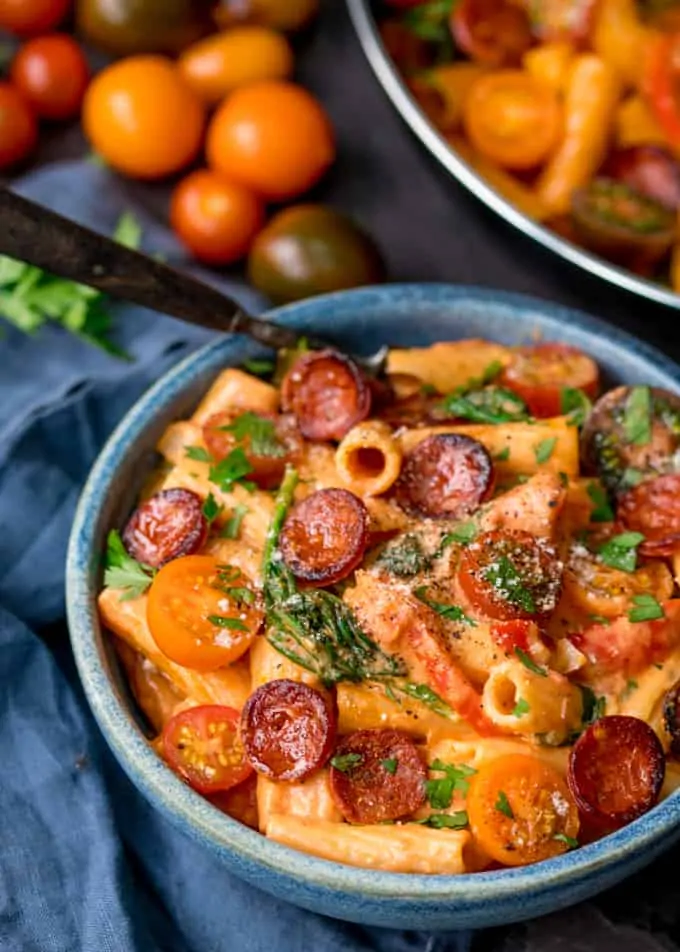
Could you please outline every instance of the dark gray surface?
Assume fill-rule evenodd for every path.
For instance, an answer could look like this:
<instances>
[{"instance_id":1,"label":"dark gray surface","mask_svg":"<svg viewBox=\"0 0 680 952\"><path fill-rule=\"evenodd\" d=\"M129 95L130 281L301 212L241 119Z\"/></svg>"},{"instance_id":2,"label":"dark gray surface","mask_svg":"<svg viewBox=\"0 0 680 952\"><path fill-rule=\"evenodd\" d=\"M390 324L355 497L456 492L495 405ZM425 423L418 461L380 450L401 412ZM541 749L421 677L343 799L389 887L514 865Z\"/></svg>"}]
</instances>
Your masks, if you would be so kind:
<instances>
[{"instance_id":1,"label":"dark gray surface","mask_svg":"<svg viewBox=\"0 0 680 952\"><path fill-rule=\"evenodd\" d=\"M335 169L313 196L354 214L376 237L387 259L390 275L395 280L438 280L490 286L529 293L598 314L664 349L668 354L680 359L679 315L598 282L526 240L467 193L428 157L391 107L365 61L341 0L327 0L317 27L300 42L299 78L320 96L332 116L339 140L339 158ZM473 952L658 952L677 949L680 936L680 890L676 874L677 850L654 866L591 903L529 924L477 934L473 942ZM48 131L36 157L36 164L81 155L87 150L78 128ZM130 196L161 217L165 211L168 187L128 183Z\"/></svg>"}]
</instances>

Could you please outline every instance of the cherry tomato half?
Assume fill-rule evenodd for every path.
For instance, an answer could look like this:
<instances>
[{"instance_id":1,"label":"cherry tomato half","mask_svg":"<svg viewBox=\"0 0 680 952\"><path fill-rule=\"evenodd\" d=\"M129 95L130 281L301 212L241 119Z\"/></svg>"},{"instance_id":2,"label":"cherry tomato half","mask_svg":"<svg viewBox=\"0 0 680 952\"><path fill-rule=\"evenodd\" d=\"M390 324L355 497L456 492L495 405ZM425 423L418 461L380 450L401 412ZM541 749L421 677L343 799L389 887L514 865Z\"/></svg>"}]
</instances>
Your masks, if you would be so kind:
<instances>
[{"instance_id":1,"label":"cherry tomato half","mask_svg":"<svg viewBox=\"0 0 680 952\"><path fill-rule=\"evenodd\" d=\"M483 75L473 83L463 107L463 122L466 133L473 147L486 157L506 168L519 170L532 169L546 159L553 150L560 137L562 120L560 104L556 95L549 87L541 84L523 70L502 70Z\"/></svg>"},{"instance_id":2,"label":"cherry tomato half","mask_svg":"<svg viewBox=\"0 0 680 952\"><path fill-rule=\"evenodd\" d=\"M244 751L239 739L239 713L234 708L218 705L202 705L182 711L169 720L161 736L161 745L164 757L173 770L181 776L197 792L207 794L228 790L245 781L252 772L252 768L245 758Z\"/></svg>"},{"instance_id":3,"label":"cherry tomato half","mask_svg":"<svg viewBox=\"0 0 680 952\"><path fill-rule=\"evenodd\" d=\"M502 371L501 384L513 391L523 399L534 417L547 418L560 415L563 411L562 404L563 391L568 388L579 390L591 398L597 397L599 385L599 371L595 362L581 351L566 344L548 342L519 348L514 351L511 363Z\"/></svg>"},{"instance_id":4,"label":"cherry tomato half","mask_svg":"<svg viewBox=\"0 0 680 952\"><path fill-rule=\"evenodd\" d=\"M458 0L451 17L452 34L459 49L481 64L493 67L520 65L522 56L530 46L532 40L529 18L522 9L503 0Z\"/></svg>"},{"instance_id":5,"label":"cherry tomato half","mask_svg":"<svg viewBox=\"0 0 680 952\"><path fill-rule=\"evenodd\" d=\"M24 95L37 114L43 118L51 120L66 120L78 115L89 80L89 69L84 55L80 47L71 37L64 34L54 34L31 39L21 47L12 61L10 73L11 80Z\"/></svg>"},{"instance_id":6,"label":"cherry tomato half","mask_svg":"<svg viewBox=\"0 0 680 952\"><path fill-rule=\"evenodd\" d=\"M154 578L148 594L147 621L154 640L163 653L178 664L200 671L212 671L236 661L250 646L263 622L263 613L258 605L249 580L234 566L224 565L211 556L192 555L178 558L166 564Z\"/></svg>"},{"instance_id":7,"label":"cherry tomato half","mask_svg":"<svg viewBox=\"0 0 680 952\"><path fill-rule=\"evenodd\" d=\"M14 86L4 82L0 82L0 168L4 169L13 165L26 158L33 150L37 142L38 134L38 126L33 112L23 96Z\"/></svg>"}]
</instances>

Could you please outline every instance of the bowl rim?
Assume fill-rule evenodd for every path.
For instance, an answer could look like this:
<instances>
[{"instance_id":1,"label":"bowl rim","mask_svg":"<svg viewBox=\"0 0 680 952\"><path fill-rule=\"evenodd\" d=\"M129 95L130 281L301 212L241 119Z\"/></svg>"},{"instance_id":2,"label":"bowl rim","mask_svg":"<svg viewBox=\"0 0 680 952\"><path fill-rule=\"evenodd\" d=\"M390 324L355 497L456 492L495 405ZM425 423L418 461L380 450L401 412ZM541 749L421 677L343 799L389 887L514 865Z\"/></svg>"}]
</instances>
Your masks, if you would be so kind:
<instances>
[{"instance_id":1,"label":"bowl rim","mask_svg":"<svg viewBox=\"0 0 680 952\"><path fill-rule=\"evenodd\" d=\"M102 449L88 477L77 506L68 547L66 566L66 597L69 632L79 676L95 719L123 769L147 798L186 833L220 854L294 879L301 884L357 897L436 904L456 899L472 907L493 901L509 900L524 892L555 891L653 847L664 834L672 834L680 824L680 789L636 821L601 840L534 865L466 875L399 873L371 870L322 859L272 841L217 810L177 778L151 748L106 672L104 637L97 619L96 596L88 582L93 566L101 561L94 544L98 520L118 467L134 449L135 443L160 412L206 370L212 370L218 355L223 366L229 366L229 350L238 350L240 338L232 336L211 341L175 365L144 393L121 420ZM415 301L461 301L536 312L558 332L566 318L590 336L606 336L607 340L651 362L680 390L680 367L656 348L598 318L530 296L482 288L436 284L397 284L328 294L267 312L267 318L295 325L316 312L350 300L358 311L369 310L375 295Z\"/></svg>"},{"instance_id":2,"label":"bowl rim","mask_svg":"<svg viewBox=\"0 0 680 952\"><path fill-rule=\"evenodd\" d=\"M541 245L577 267L631 293L676 309L680 309L680 293L666 288L658 282L637 276L627 269L619 267L567 240L528 216L496 190L465 161L429 120L412 95L384 46L374 17L370 0L346 0L350 16L366 58L388 98L405 123L445 170L500 217Z\"/></svg>"}]
</instances>

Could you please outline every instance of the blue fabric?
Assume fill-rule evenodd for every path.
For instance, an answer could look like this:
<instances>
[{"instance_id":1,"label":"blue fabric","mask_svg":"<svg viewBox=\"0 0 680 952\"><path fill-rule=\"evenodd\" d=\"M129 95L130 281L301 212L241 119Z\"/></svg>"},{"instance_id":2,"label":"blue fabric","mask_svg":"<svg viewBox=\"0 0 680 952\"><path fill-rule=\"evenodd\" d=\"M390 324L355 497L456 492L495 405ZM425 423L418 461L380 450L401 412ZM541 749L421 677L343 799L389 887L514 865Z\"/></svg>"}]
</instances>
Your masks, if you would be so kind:
<instances>
[{"instance_id":1,"label":"blue fabric","mask_svg":"<svg viewBox=\"0 0 680 952\"><path fill-rule=\"evenodd\" d=\"M79 490L103 441L121 416L147 386L174 363L210 337L208 333L133 307L115 306L117 341L134 355L134 363L118 361L52 327L29 339L10 329L0 338L0 831L0 951L5 952L335 952L439 952L470 949L470 935L431 936L351 926L295 909L235 880L195 844L179 834L138 795L112 759L84 701L71 660L64 623L63 574L66 543ZM125 186L94 165L80 162L53 165L24 179L20 189L27 195L108 234L131 199ZM144 232L144 247L179 262L182 254L170 234L133 205ZM222 284L251 309L263 303L236 279Z\"/></svg>"}]
</instances>

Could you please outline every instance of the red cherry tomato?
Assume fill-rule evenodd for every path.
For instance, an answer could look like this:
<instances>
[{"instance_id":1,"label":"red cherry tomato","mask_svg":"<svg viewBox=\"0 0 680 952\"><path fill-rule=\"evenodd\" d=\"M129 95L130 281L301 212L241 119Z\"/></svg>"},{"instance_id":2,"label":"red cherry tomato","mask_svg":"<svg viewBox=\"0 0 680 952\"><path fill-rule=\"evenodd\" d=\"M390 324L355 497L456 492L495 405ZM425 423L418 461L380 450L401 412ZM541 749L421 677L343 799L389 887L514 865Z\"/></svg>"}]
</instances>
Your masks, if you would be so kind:
<instances>
[{"instance_id":1,"label":"red cherry tomato","mask_svg":"<svg viewBox=\"0 0 680 952\"><path fill-rule=\"evenodd\" d=\"M493 640L506 654L512 655L517 648L526 652L529 648L529 638L535 628L535 623L522 619L495 621L490 625L490 633Z\"/></svg>"},{"instance_id":2,"label":"red cherry tomato","mask_svg":"<svg viewBox=\"0 0 680 952\"><path fill-rule=\"evenodd\" d=\"M259 822L257 800L257 777L252 773L246 780L226 791L219 791L207 797L211 804L224 813L255 830L259 830Z\"/></svg>"},{"instance_id":3,"label":"red cherry tomato","mask_svg":"<svg viewBox=\"0 0 680 952\"><path fill-rule=\"evenodd\" d=\"M296 361L284 378L281 388L281 402L283 410L294 413L303 436L311 440L341 440L351 428L368 416L371 408L371 389L362 373L355 363L343 355L330 350L305 354Z\"/></svg>"},{"instance_id":4,"label":"red cherry tomato","mask_svg":"<svg viewBox=\"0 0 680 952\"><path fill-rule=\"evenodd\" d=\"M601 718L589 727L577 741L571 751L567 778L570 789L580 810L588 820L606 830L613 830L633 821L654 806L660 794L665 774L665 756L661 744L652 728L644 721L635 717L616 715Z\"/></svg>"},{"instance_id":5,"label":"red cherry tomato","mask_svg":"<svg viewBox=\"0 0 680 952\"><path fill-rule=\"evenodd\" d=\"M295 505L288 515L281 532L280 547L284 560L296 577L318 586L334 584L349 575L360 563L367 547L369 535L369 516L364 502L346 489L330 488L317 491Z\"/></svg>"},{"instance_id":6,"label":"red cherry tomato","mask_svg":"<svg viewBox=\"0 0 680 952\"><path fill-rule=\"evenodd\" d=\"M181 712L169 720L162 734L161 741L163 754L171 768L199 793L206 794L229 790L241 783L252 773L252 767L245 758L243 748L238 736L239 712L232 708L218 705L202 705Z\"/></svg>"},{"instance_id":7,"label":"red cherry tomato","mask_svg":"<svg viewBox=\"0 0 680 952\"><path fill-rule=\"evenodd\" d=\"M680 111L678 103L677 90L678 71L677 63L680 46L680 33L660 34L651 45L643 80L643 91L655 117L667 138L668 142L674 150L680 149Z\"/></svg>"},{"instance_id":8,"label":"red cherry tomato","mask_svg":"<svg viewBox=\"0 0 680 952\"><path fill-rule=\"evenodd\" d=\"M594 361L581 351L568 345L551 342L519 348L514 352L512 361L502 372L501 385L511 389L522 398L534 416L543 418L560 415L562 411L562 393L565 388L579 390L591 398L596 397L599 386L599 371Z\"/></svg>"},{"instance_id":9,"label":"red cherry tomato","mask_svg":"<svg viewBox=\"0 0 680 952\"><path fill-rule=\"evenodd\" d=\"M32 39L21 47L12 62L10 74L12 81L23 94L38 115L48 120L66 120L78 115L89 79L89 69L82 50L71 37L63 34L53 34Z\"/></svg>"},{"instance_id":10,"label":"red cherry tomato","mask_svg":"<svg viewBox=\"0 0 680 952\"><path fill-rule=\"evenodd\" d=\"M418 749L408 735L393 729L360 730L344 738L339 744L331 761L330 781L333 799L346 820L356 824L371 824L400 819L415 812L424 802L427 771Z\"/></svg>"},{"instance_id":11,"label":"red cherry tomato","mask_svg":"<svg viewBox=\"0 0 680 952\"><path fill-rule=\"evenodd\" d=\"M669 473L645 481L625 493L619 498L617 506L617 516L628 529L645 534L646 540L640 547L641 554L650 557L669 557L680 550L680 473Z\"/></svg>"},{"instance_id":12,"label":"red cherry tomato","mask_svg":"<svg viewBox=\"0 0 680 952\"><path fill-rule=\"evenodd\" d=\"M157 568L178 557L195 553L201 548L207 537L208 525L202 510L203 502L195 492L180 488L173 488L161 491L137 507L127 524L122 536L126 549L133 558L146 565Z\"/></svg>"},{"instance_id":13,"label":"red cherry tomato","mask_svg":"<svg viewBox=\"0 0 680 952\"><path fill-rule=\"evenodd\" d=\"M250 696L243 709L241 721L241 734L248 760L258 773L277 781L301 781L326 764L334 745L336 732L336 713L334 704L329 696L303 683L281 679L265 683Z\"/></svg>"},{"instance_id":14,"label":"red cherry tomato","mask_svg":"<svg viewBox=\"0 0 680 952\"><path fill-rule=\"evenodd\" d=\"M523 55L532 44L531 27L527 14L521 9L502 0L458 0L452 13L451 26L454 39L460 50L481 64L495 67L519 65Z\"/></svg>"},{"instance_id":15,"label":"red cherry tomato","mask_svg":"<svg viewBox=\"0 0 680 952\"><path fill-rule=\"evenodd\" d=\"M4 169L14 165L27 157L33 150L37 142L38 134L38 126L33 112L20 92L8 83L0 82L0 168Z\"/></svg>"},{"instance_id":16,"label":"red cherry tomato","mask_svg":"<svg viewBox=\"0 0 680 952\"><path fill-rule=\"evenodd\" d=\"M510 532L498 530L481 534L461 552L458 570L458 580L466 596L478 610L489 617L501 620L546 618L554 611L560 594L562 581L562 567L554 547L526 532Z\"/></svg>"},{"instance_id":17,"label":"red cherry tomato","mask_svg":"<svg viewBox=\"0 0 680 952\"><path fill-rule=\"evenodd\" d=\"M246 476L261 488L267 490L276 488L282 479L287 463L294 463L302 451L302 439L292 416L280 416L241 409L237 412L224 411L211 416L203 426L203 438L214 459L219 461L225 458L237 447L242 448L252 469Z\"/></svg>"},{"instance_id":18,"label":"red cherry tomato","mask_svg":"<svg viewBox=\"0 0 680 952\"><path fill-rule=\"evenodd\" d=\"M460 518L472 512L491 495L494 485L494 469L490 455L481 443L465 435L448 433L432 435L420 442L406 455L399 480L395 486L396 500L403 509L412 514L428 518Z\"/></svg>"},{"instance_id":19,"label":"red cherry tomato","mask_svg":"<svg viewBox=\"0 0 680 952\"><path fill-rule=\"evenodd\" d=\"M55 28L64 20L71 4L70 0L0 0L0 28L21 36L32 35L49 31Z\"/></svg>"}]
</instances>

